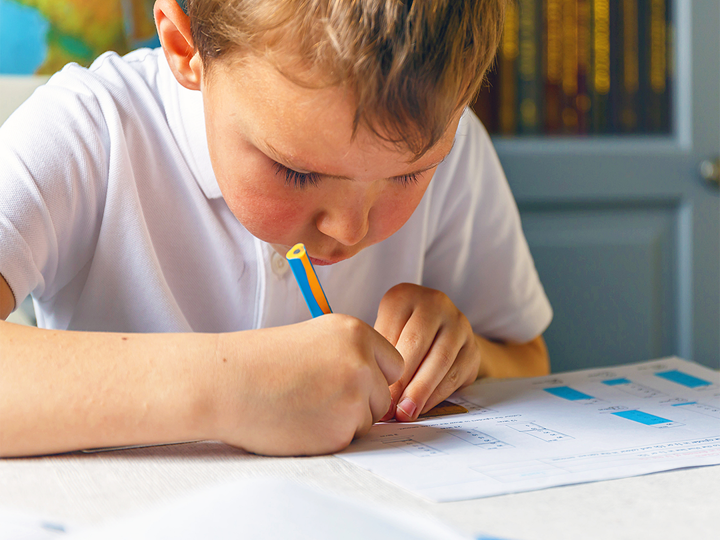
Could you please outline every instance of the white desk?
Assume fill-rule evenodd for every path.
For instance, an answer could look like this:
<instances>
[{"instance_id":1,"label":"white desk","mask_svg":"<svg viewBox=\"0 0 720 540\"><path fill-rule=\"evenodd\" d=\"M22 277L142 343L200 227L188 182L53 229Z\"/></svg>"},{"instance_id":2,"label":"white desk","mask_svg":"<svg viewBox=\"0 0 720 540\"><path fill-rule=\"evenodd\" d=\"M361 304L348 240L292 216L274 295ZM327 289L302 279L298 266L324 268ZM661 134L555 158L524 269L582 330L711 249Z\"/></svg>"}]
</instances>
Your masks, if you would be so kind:
<instances>
[{"instance_id":1,"label":"white desk","mask_svg":"<svg viewBox=\"0 0 720 540\"><path fill-rule=\"evenodd\" d=\"M666 539L720 540L720 466L690 469L626 479L557 488L533 492L451 503L429 503L360 468L334 457L288 458L269 458L250 455L226 445L211 442L139 449L96 454L74 454L37 458L0 460L0 506L67 520L78 525L100 523L112 518L136 512L158 502L224 480L267 476L288 478L323 490L346 495L405 510L433 514L464 532L493 534L517 540Z\"/></svg>"}]
</instances>

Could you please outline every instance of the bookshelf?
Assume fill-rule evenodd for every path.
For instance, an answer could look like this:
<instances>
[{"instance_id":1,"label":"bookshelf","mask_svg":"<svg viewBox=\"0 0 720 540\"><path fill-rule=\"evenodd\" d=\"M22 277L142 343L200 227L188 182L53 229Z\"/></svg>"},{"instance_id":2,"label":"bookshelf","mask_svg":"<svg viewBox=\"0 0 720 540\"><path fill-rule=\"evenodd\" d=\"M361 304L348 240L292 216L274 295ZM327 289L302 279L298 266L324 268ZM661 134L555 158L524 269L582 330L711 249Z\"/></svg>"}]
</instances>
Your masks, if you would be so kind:
<instances>
[{"instance_id":1,"label":"bookshelf","mask_svg":"<svg viewBox=\"0 0 720 540\"><path fill-rule=\"evenodd\" d=\"M512 122L501 123L502 106L498 89L503 80L502 57L491 80L490 94L481 97L492 104L490 130L520 210L524 230L539 272L556 315L546 335L554 371L632 362L676 354L716 368L720 367L720 210L718 187L702 179L698 166L720 157L720 3L714 0L665 0L666 20L669 24L667 86L665 91L666 123L664 129L639 129L631 132L617 124L608 129L571 130L546 122L546 83L538 80L535 85L538 120L535 130L522 129L519 72L516 67L515 97L505 101L505 114L515 118L515 131L508 130ZM536 33L546 34L547 16L542 10L574 4L576 9L586 0L518 0L517 7L530 6L534 9ZM617 17L625 0L604 0ZM537 73L547 73L546 60L536 63ZM613 58L623 57L617 51L609 56L612 89ZM537 46L539 56L547 58L547 44ZM637 1L638 9L649 6L650 0ZM619 27L610 17L610 35ZM487 117L487 102L485 112L476 101L475 108ZM635 97L636 109L647 99ZM597 0L587 0L592 11ZM504 36L500 54L509 40Z\"/></svg>"},{"instance_id":2,"label":"bookshelf","mask_svg":"<svg viewBox=\"0 0 720 540\"><path fill-rule=\"evenodd\" d=\"M488 77L488 81L473 106L491 134L516 135L670 134L672 93L675 77L675 21L672 0L513 0L508 5L502 39L495 64Z\"/></svg>"}]
</instances>

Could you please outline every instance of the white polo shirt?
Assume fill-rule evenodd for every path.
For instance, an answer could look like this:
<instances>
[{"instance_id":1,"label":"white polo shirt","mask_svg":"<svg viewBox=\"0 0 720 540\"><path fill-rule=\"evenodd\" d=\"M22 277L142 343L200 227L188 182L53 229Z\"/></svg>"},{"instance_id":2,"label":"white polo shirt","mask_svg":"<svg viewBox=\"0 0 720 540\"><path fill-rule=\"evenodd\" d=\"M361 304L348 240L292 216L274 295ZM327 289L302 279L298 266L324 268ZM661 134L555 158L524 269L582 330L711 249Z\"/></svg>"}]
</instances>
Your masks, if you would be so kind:
<instances>
[{"instance_id":1,"label":"white polo shirt","mask_svg":"<svg viewBox=\"0 0 720 540\"><path fill-rule=\"evenodd\" d=\"M176 82L161 51L143 49L121 58L113 53L102 55L89 70L70 64L43 86L0 128L0 269L18 301L32 294L40 326L59 329L138 332L222 332L290 324L311 317L286 261L269 246L251 235L236 219L223 200L210 164L206 139L201 94L184 88ZM490 338L523 342L543 333L553 316L524 239L517 209L487 133L470 111L462 117L452 152L439 167L421 203L407 223L392 237L339 264L316 269L334 311L353 315L373 325L382 295L397 283L412 282L444 291L470 320L476 332Z\"/></svg>"}]
</instances>

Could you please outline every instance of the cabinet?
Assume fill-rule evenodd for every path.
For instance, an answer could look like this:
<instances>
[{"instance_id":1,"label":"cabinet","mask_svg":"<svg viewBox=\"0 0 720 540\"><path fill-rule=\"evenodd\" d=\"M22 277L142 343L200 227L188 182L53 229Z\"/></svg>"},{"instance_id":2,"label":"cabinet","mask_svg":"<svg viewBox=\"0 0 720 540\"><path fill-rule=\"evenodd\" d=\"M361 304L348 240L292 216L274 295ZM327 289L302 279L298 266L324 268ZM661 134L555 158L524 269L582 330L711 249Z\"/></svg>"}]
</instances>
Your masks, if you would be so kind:
<instances>
[{"instance_id":1,"label":"cabinet","mask_svg":"<svg viewBox=\"0 0 720 540\"><path fill-rule=\"evenodd\" d=\"M678 355L720 369L720 200L718 186L701 178L700 163L720 156L720 4L715 0L676 0L671 7L674 24L673 54L675 61L670 133L663 135L619 135L494 137L495 144L520 210L524 229L542 281L556 314L546 334L553 371L626 363L670 355Z\"/></svg>"}]
</instances>

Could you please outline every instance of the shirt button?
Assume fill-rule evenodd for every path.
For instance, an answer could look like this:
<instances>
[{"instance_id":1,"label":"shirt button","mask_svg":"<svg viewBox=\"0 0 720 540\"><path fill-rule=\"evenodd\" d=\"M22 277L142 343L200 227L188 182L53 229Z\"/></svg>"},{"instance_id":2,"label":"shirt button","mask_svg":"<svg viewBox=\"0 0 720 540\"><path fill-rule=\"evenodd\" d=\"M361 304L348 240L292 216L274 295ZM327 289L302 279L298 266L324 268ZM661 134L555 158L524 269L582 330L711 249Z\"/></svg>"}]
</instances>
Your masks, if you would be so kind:
<instances>
[{"instance_id":1,"label":"shirt button","mask_svg":"<svg viewBox=\"0 0 720 540\"><path fill-rule=\"evenodd\" d=\"M277 253L273 253L271 257L271 264L272 270L275 275L279 277L283 277L287 273L289 269L289 264L286 259Z\"/></svg>"}]
</instances>

